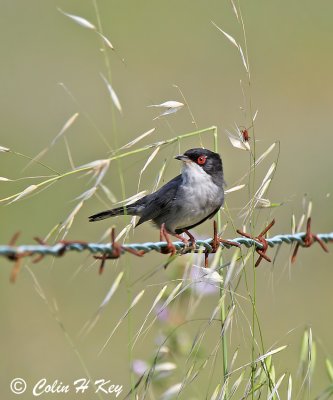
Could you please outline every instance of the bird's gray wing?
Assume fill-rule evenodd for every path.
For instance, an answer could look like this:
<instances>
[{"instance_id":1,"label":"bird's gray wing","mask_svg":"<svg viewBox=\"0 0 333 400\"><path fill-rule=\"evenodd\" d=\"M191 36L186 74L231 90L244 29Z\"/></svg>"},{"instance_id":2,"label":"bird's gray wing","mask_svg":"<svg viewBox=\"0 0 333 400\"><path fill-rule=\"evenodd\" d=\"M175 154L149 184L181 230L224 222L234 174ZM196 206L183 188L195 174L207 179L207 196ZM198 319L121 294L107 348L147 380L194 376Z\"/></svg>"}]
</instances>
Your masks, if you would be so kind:
<instances>
[{"instance_id":1,"label":"bird's gray wing","mask_svg":"<svg viewBox=\"0 0 333 400\"><path fill-rule=\"evenodd\" d=\"M172 207L172 204L176 198L178 190L182 182L182 178L180 174L170 181L157 191L148 196L147 197L145 202L144 209L142 212L141 217L137 224L137 226L147 221L155 219L169 213Z\"/></svg>"}]
</instances>

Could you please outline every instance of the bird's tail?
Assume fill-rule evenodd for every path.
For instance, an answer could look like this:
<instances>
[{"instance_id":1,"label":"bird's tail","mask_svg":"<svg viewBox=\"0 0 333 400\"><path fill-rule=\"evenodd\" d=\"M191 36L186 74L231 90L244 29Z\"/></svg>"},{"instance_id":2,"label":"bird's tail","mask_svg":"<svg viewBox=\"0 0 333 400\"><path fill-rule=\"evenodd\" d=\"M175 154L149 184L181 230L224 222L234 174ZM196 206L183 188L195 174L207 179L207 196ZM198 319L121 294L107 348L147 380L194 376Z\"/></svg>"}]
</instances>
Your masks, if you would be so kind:
<instances>
[{"instance_id":1,"label":"bird's tail","mask_svg":"<svg viewBox=\"0 0 333 400\"><path fill-rule=\"evenodd\" d=\"M107 218L116 216L121 215L138 215L138 208L133 204L116 208L109 210L104 211L93 215L89 217L89 221L92 222L99 221Z\"/></svg>"}]
</instances>

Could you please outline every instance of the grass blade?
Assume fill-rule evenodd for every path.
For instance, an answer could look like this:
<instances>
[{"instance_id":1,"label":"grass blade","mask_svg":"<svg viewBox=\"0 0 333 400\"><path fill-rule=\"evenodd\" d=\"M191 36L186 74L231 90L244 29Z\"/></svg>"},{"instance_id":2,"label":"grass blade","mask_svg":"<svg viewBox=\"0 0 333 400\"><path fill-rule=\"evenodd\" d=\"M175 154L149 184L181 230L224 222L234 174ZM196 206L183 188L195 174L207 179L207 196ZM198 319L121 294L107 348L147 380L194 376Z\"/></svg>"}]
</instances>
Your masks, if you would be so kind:
<instances>
[{"instance_id":1,"label":"grass blade","mask_svg":"<svg viewBox=\"0 0 333 400\"><path fill-rule=\"evenodd\" d=\"M13 203L19 200L28 195L38 188L38 186L36 185L30 185L17 195L13 200L8 203L9 204Z\"/></svg>"},{"instance_id":2,"label":"grass blade","mask_svg":"<svg viewBox=\"0 0 333 400\"><path fill-rule=\"evenodd\" d=\"M282 382L286 374L283 374L279 379L277 383L275 384L269 397L268 400L272 400L275 395L280 399L280 396L278 394L278 389Z\"/></svg>"},{"instance_id":3,"label":"grass blade","mask_svg":"<svg viewBox=\"0 0 333 400\"><path fill-rule=\"evenodd\" d=\"M150 309L147 314L147 315L142 324L136 335L132 345L132 349L133 349L143 329L143 328L147 321L149 316L151 313L155 308L157 304L160 300L162 297L164 293L167 288L167 285L165 285L160 291L157 295Z\"/></svg>"},{"instance_id":4,"label":"grass blade","mask_svg":"<svg viewBox=\"0 0 333 400\"><path fill-rule=\"evenodd\" d=\"M131 147L143 139L151 134L155 131L155 128L153 128L148 131L140 135L125 145L120 148L120 150L126 149Z\"/></svg>"},{"instance_id":5,"label":"grass blade","mask_svg":"<svg viewBox=\"0 0 333 400\"><path fill-rule=\"evenodd\" d=\"M117 276L114 282L104 298L98 309L93 317L85 324L81 330L81 334L83 334L83 332L86 336L94 327L98 321L104 309L111 299L117 290L123 277L124 273L122 270Z\"/></svg>"},{"instance_id":6,"label":"grass blade","mask_svg":"<svg viewBox=\"0 0 333 400\"><path fill-rule=\"evenodd\" d=\"M59 8L58 7L58 11L72 20L81 26L92 30L96 30L96 27L86 19L79 16L78 16L71 14L65 12Z\"/></svg>"},{"instance_id":7,"label":"grass blade","mask_svg":"<svg viewBox=\"0 0 333 400\"><path fill-rule=\"evenodd\" d=\"M100 355L106 347L111 339L113 335L120 325L130 312L140 300L145 292L145 290L142 290L142 291L138 293L131 303L129 307L119 320L106 341L98 353L98 355Z\"/></svg>"},{"instance_id":8,"label":"grass blade","mask_svg":"<svg viewBox=\"0 0 333 400\"><path fill-rule=\"evenodd\" d=\"M104 76L103 74L100 74L107 87L108 90L112 101L114 105L122 115L122 107L120 103L119 99L116 93L111 85L108 81Z\"/></svg>"},{"instance_id":9,"label":"grass blade","mask_svg":"<svg viewBox=\"0 0 333 400\"><path fill-rule=\"evenodd\" d=\"M292 378L290 374L289 376L288 383L287 396L287 400L291 400L292 398Z\"/></svg>"}]
</instances>

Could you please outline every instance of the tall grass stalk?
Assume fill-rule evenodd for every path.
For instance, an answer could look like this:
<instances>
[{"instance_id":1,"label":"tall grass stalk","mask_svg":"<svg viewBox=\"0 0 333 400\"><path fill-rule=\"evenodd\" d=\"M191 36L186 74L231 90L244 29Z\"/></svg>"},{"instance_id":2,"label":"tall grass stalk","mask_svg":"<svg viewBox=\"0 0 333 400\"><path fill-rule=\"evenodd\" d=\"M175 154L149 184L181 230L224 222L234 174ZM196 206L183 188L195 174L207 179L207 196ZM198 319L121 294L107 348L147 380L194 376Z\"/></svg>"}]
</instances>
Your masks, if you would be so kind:
<instances>
[{"instance_id":1,"label":"tall grass stalk","mask_svg":"<svg viewBox=\"0 0 333 400\"><path fill-rule=\"evenodd\" d=\"M222 347L223 372L224 381L222 382L225 386L225 395L227 398L228 394L228 348L226 335L225 333L221 335ZM222 299L221 308L221 332L225 331L224 330L224 326L226 319L226 308L224 292L224 285L223 283L225 278L225 274L224 269L221 269L220 272L222 279L220 285L220 298ZM214 130L214 151L218 153L218 142L217 127ZM221 209L218 213L217 218L218 232L220 232L222 228L221 217ZM220 260L221 266L223 263L223 258L221 253Z\"/></svg>"}]
</instances>

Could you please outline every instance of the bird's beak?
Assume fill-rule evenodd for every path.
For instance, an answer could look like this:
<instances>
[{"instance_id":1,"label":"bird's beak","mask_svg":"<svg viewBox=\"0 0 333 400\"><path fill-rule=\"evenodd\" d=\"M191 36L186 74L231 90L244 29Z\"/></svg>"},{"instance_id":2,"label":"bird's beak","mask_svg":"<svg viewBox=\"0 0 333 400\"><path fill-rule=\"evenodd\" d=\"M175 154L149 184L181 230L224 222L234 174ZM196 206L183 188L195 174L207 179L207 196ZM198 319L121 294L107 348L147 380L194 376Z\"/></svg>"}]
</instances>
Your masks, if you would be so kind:
<instances>
[{"instance_id":1,"label":"bird's beak","mask_svg":"<svg viewBox=\"0 0 333 400\"><path fill-rule=\"evenodd\" d=\"M191 161L189 157L185 155L178 155L174 157L175 159L185 162L189 162Z\"/></svg>"}]
</instances>

